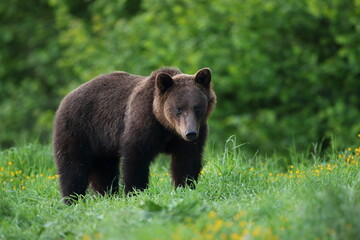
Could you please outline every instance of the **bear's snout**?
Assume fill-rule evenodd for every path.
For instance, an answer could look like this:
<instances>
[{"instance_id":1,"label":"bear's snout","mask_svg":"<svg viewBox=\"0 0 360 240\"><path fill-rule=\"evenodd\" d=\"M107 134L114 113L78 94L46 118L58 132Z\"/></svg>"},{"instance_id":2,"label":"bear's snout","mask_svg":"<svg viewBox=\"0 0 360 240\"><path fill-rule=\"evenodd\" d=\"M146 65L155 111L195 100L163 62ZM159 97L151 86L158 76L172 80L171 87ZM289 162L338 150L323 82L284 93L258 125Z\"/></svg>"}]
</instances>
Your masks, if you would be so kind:
<instances>
[{"instance_id":1,"label":"bear's snout","mask_svg":"<svg viewBox=\"0 0 360 240\"><path fill-rule=\"evenodd\" d=\"M185 133L186 139L186 140L191 141L193 141L197 139L198 135L197 131L191 130L193 131L188 131Z\"/></svg>"}]
</instances>

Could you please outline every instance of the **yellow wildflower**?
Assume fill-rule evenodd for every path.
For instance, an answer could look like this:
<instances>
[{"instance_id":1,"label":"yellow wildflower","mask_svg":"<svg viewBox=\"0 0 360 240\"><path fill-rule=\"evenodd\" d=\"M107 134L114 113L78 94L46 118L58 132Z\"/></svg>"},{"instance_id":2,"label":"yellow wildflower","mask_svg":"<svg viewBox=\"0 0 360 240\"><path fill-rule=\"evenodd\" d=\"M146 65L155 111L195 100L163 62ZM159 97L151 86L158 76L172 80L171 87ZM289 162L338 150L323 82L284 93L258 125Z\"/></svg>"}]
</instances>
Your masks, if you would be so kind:
<instances>
[{"instance_id":1,"label":"yellow wildflower","mask_svg":"<svg viewBox=\"0 0 360 240\"><path fill-rule=\"evenodd\" d=\"M243 220L243 221L240 222L239 225L242 229L243 228L247 225L247 222Z\"/></svg>"},{"instance_id":2,"label":"yellow wildflower","mask_svg":"<svg viewBox=\"0 0 360 240\"><path fill-rule=\"evenodd\" d=\"M233 222L225 222L225 226L228 227L232 227L233 226Z\"/></svg>"},{"instance_id":3,"label":"yellow wildflower","mask_svg":"<svg viewBox=\"0 0 360 240\"><path fill-rule=\"evenodd\" d=\"M91 236L87 234L84 234L82 237L83 240L91 240Z\"/></svg>"},{"instance_id":4,"label":"yellow wildflower","mask_svg":"<svg viewBox=\"0 0 360 240\"><path fill-rule=\"evenodd\" d=\"M233 218L233 220L237 221L238 220L244 216L245 214L245 212L243 211L241 211L237 213Z\"/></svg>"},{"instance_id":5,"label":"yellow wildflower","mask_svg":"<svg viewBox=\"0 0 360 240\"><path fill-rule=\"evenodd\" d=\"M213 228L216 233L223 225L223 220L221 219L217 219L215 223L214 228Z\"/></svg>"},{"instance_id":6,"label":"yellow wildflower","mask_svg":"<svg viewBox=\"0 0 360 240\"><path fill-rule=\"evenodd\" d=\"M208 214L209 219L210 218L214 218L216 216L216 212L214 211L210 211Z\"/></svg>"},{"instance_id":7,"label":"yellow wildflower","mask_svg":"<svg viewBox=\"0 0 360 240\"><path fill-rule=\"evenodd\" d=\"M260 226L256 226L252 232L252 235L255 237L259 236L261 232L261 227Z\"/></svg>"},{"instance_id":8,"label":"yellow wildflower","mask_svg":"<svg viewBox=\"0 0 360 240\"><path fill-rule=\"evenodd\" d=\"M230 236L230 239L235 240L241 240L242 238L242 236L236 233L232 233Z\"/></svg>"}]
</instances>

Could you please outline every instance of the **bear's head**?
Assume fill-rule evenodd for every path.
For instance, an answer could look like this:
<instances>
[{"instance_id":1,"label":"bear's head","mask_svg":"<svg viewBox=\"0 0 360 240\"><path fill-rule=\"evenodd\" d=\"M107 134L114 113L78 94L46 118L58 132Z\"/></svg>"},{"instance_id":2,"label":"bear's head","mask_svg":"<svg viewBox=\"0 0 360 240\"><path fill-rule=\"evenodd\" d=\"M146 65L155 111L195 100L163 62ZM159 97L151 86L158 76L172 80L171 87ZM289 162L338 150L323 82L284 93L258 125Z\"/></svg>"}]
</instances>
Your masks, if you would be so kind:
<instances>
[{"instance_id":1,"label":"bear's head","mask_svg":"<svg viewBox=\"0 0 360 240\"><path fill-rule=\"evenodd\" d=\"M155 78L155 94L153 106L155 116L162 125L168 129L177 133L182 138L187 141L195 141L199 134L200 126L205 123L209 115L213 109L216 101L216 97L211 85L211 72L209 68L202 68L195 75L180 74L171 76L168 72L158 72Z\"/></svg>"}]
</instances>

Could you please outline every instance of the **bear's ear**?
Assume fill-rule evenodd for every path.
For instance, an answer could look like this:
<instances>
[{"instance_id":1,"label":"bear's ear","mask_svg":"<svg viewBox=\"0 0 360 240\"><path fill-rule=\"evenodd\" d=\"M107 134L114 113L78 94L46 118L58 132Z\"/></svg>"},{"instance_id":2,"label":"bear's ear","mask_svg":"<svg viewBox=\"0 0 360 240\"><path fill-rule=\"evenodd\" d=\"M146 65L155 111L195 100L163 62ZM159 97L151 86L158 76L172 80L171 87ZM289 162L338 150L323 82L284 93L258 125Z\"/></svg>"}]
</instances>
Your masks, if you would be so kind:
<instances>
[{"instance_id":1,"label":"bear's ear","mask_svg":"<svg viewBox=\"0 0 360 240\"><path fill-rule=\"evenodd\" d=\"M211 70L208 68L201 68L195 75L195 82L201 85L207 89L211 88L210 87L211 77Z\"/></svg>"},{"instance_id":2,"label":"bear's ear","mask_svg":"<svg viewBox=\"0 0 360 240\"><path fill-rule=\"evenodd\" d=\"M161 93L165 93L174 83L172 77L166 73L162 72L161 72L157 74L156 79L156 85L158 89L159 89Z\"/></svg>"}]
</instances>

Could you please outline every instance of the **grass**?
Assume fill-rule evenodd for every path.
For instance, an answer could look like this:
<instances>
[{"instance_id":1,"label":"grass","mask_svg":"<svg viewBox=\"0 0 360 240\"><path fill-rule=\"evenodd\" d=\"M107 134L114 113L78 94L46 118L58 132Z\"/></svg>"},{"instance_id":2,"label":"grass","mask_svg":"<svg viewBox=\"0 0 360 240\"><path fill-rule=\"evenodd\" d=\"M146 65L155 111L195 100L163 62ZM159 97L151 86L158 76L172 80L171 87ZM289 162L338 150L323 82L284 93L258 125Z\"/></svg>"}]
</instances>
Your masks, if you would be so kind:
<instances>
[{"instance_id":1,"label":"grass","mask_svg":"<svg viewBox=\"0 0 360 240\"><path fill-rule=\"evenodd\" d=\"M247 157L233 139L229 139L223 152L215 153L208 151L205 157L206 163L196 190L184 188L174 190L171 185L167 161L161 160L152 165L150 185L149 189L135 197L128 198L123 195L101 197L95 193L90 193L75 206L67 206L61 202L57 178L50 147L35 145L0 151L0 239L201 239L359 239L360 233L360 148L350 148L340 152L335 152L322 156L294 153L287 157L274 156L270 157L258 155L251 157Z\"/></svg>"}]
</instances>

